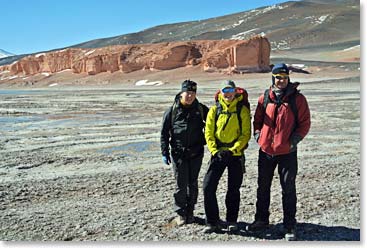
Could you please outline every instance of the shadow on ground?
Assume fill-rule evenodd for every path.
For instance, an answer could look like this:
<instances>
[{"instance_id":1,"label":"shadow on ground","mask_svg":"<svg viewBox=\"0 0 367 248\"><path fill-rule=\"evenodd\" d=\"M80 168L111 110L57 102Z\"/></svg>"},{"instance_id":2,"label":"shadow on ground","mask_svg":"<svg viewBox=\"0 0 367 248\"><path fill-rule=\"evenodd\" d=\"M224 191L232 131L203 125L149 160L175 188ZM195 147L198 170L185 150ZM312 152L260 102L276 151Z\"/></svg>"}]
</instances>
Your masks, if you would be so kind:
<instances>
[{"instance_id":1,"label":"shadow on ground","mask_svg":"<svg viewBox=\"0 0 367 248\"><path fill-rule=\"evenodd\" d=\"M297 223L297 240L300 241L360 241L360 229L349 228L342 226L326 226L308 223ZM282 224L271 225L269 228L264 231L260 232L250 232L246 231L246 226L251 223L239 222L239 231L231 234L270 240L280 240L284 239L284 229ZM205 220L201 218L196 217L195 222L200 225L205 225ZM224 231L220 233L225 233Z\"/></svg>"},{"instance_id":2,"label":"shadow on ground","mask_svg":"<svg viewBox=\"0 0 367 248\"><path fill-rule=\"evenodd\" d=\"M300 241L360 241L360 229L355 229L342 226L326 226L308 223L297 223L297 240ZM282 224L271 225L269 228L262 232L254 233L250 233L245 230L245 227L250 223L239 222L240 230L237 235L257 237L257 238L271 240L278 240L284 238L284 229Z\"/></svg>"}]
</instances>

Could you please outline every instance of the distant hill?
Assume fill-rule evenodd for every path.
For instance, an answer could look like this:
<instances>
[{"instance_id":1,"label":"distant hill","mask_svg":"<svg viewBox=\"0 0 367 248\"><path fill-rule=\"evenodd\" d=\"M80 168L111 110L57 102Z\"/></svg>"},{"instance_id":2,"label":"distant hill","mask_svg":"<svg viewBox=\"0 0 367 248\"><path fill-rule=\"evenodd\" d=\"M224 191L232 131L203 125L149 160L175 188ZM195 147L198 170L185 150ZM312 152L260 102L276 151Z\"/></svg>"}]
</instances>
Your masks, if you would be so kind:
<instances>
[{"instance_id":1,"label":"distant hill","mask_svg":"<svg viewBox=\"0 0 367 248\"><path fill-rule=\"evenodd\" d=\"M0 58L5 58L6 57L13 56L15 55L2 49L0 49Z\"/></svg>"},{"instance_id":2,"label":"distant hill","mask_svg":"<svg viewBox=\"0 0 367 248\"><path fill-rule=\"evenodd\" d=\"M223 39L247 39L257 34L264 34L271 42L273 50L280 49L288 49L310 47L323 47L339 45L345 48L359 44L360 40L360 3L356 0L340 0L336 1L326 0L306 0L297 2L293 1L219 17L204 20L180 23L169 24L153 27L140 32L89 41L75 45L72 47L87 48L93 48L121 44L130 44L155 43L169 41L176 41L199 40L208 39L212 40Z\"/></svg>"},{"instance_id":3,"label":"distant hill","mask_svg":"<svg viewBox=\"0 0 367 248\"><path fill-rule=\"evenodd\" d=\"M235 39L241 39L245 40L255 35L265 35L271 43L271 49L274 51L285 50L290 51L300 49L328 50L332 51L346 49L360 44L360 2L356 0L306 0L302 1L291 1L275 5L255 9L219 17L196 21L168 24L153 27L139 32L121 35L113 37L92 40L71 46L77 48L96 48L114 45L152 43L171 41L206 40ZM15 56L4 59L0 59L0 65L10 63L26 55Z\"/></svg>"}]
</instances>

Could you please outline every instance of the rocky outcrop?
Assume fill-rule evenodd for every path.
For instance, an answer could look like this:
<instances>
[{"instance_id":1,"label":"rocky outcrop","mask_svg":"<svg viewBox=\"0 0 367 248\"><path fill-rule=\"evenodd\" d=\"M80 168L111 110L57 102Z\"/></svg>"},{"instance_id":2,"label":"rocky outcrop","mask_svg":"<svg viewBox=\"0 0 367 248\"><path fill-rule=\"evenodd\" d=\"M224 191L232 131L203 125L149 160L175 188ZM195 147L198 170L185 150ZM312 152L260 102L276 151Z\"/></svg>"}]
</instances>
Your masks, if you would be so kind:
<instances>
[{"instance_id":1,"label":"rocky outcrop","mask_svg":"<svg viewBox=\"0 0 367 248\"><path fill-rule=\"evenodd\" d=\"M25 57L9 65L0 67L0 71L10 71L10 75L33 75L41 73L56 73L70 68L74 73L86 73L90 75L94 75L103 72L110 72L121 71L125 73L140 70L168 70L181 67L201 65L204 71L209 71L246 72L260 72L269 70L270 44L266 38L262 37L255 37L249 40L210 40L179 42L170 42L153 44L127 45L113 46L95 49L85 49L71 48L52 52L42 53Z\"/></svg>"}]
</instances>

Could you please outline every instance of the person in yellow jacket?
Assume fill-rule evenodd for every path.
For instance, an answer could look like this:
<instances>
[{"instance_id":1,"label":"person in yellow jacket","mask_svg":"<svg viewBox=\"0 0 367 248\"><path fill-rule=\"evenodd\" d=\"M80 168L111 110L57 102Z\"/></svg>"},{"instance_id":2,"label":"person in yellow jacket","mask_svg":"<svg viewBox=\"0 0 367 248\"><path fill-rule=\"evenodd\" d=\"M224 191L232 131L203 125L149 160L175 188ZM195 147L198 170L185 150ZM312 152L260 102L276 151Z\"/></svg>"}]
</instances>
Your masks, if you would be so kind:
<instances>
[{"instance_id":1,"label":"person in yellow jacket","mask_svg":"<svg viewBox=\"0 0 367 248\"><path fill-rule=\"evenodd\" d=\"M225 201L227 210L226 214L227 228L229 232L239 231L237 221L240 202L240 188L242 184L243 176L243 166L244 152L251 135L251 121L250 110L241 103L243 96L236 94L236 86L234 82L230 80L223 83L222 85L217 104L211 107L207 116L205 130L205 137L211 156L208 170L204 178L203 188L204 194L204 203L206 218L206 226L203 232L208 233L220 231L221 229L218 205L216 194L219 181L226 168L228 168L228 187ZM240 108L238 112L236 108Z\"/></svg>"}]
</instances>

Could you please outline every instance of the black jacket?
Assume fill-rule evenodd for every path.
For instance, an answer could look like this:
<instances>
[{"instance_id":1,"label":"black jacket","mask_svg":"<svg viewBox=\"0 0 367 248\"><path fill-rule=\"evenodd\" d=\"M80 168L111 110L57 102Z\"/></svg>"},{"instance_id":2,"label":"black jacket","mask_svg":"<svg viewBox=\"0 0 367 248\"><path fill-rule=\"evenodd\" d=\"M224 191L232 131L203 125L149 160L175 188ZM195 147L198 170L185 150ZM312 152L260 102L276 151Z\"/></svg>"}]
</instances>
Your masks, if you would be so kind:
<instances>
[{"instance_id":1,"label":"black jacket","mask_svg":"<svg viewBox=\"0 0 367 248\"><path fill-rule=\"evenodd\" d=\"M162 155L169 156L171 147L171 153L174 158L190 158L204 153L204 146L206 143L204 135L204 130L206 117L209 110L208 107L202 104L196 99L194 101L189 107L184 107L180 102L180 95L178 94L175 99L177 110L173 111L173 105L164 113L161 134L161 149ZM199 103L202 107L203 118L199 108ZM175 114L172 124L172 113L176 113Z\"/></svg>"}]
</instances>

